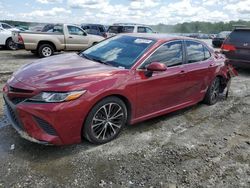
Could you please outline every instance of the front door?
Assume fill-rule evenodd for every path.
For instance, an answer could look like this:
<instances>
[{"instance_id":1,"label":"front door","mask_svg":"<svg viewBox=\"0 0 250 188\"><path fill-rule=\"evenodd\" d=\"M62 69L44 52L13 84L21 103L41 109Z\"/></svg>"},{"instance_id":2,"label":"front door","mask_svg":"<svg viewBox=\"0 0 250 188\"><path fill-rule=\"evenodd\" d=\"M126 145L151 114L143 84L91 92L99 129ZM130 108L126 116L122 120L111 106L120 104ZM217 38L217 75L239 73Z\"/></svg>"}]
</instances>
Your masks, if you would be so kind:
<instances>
[{"instance_id":1,"label":"front door","mask_svg":"<svg viewBox=\"0 0 250 188\"><path fill-rule=\"evenodd\" d=\"M186 101L182 97L182 93L185 92L185 81L186 77L183 62L184 53L183 52L183 41L173 41L165 44L158 48L139 68L136 74L137 90L136 118L138 118L159 112L159 111L173 108L181 104ZM152 76L149 77L145 76L145 67L152 62L158 62L163 63L167 66L167 70L163 72L153 72Z\"/></svg>"},{"instance_id":2,"label":"front door","mask_svg":"<svg viewBox=\"0 0 250 188\"><path fill-rule=\"evenodd\" d=\"M86 49L89 45L89 40L87 35L83 30L76 26L67 26L68 32L68 33L69 34L65 35L66 47L67 50L81 50Z\"/></svg>"}]
</instances>

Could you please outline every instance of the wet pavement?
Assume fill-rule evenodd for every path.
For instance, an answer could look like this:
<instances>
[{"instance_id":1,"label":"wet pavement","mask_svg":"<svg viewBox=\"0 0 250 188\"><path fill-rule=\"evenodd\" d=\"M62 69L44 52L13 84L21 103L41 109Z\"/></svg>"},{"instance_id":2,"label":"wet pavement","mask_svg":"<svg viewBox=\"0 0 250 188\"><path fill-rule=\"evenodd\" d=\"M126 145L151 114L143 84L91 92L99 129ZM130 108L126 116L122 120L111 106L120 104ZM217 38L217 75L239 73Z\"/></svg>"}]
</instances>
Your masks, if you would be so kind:
<instances>
[{"instance_id":1,"label":"wet pavement","mask_svg":"<svg viewBox=\"0 0 250 188\"><path fill-rule=\"evenodd\" d=\"M240 75L232 81L231 91L227 100L222 100L214 106L208 106L201 103L188 108L125 128L121 135L115 140L109 143L98 146L90 144L86 141L80 144L62 147L44 146L29 142L21 138L5 119L2 112L3 100L0 101L0 187L128 187L245 187L250 187L250 71L239 70ZM36 59L31 53L24 51L8 51L0 50L0 84L1 88L12 72L21 66Z\"/></svg>"}]
</instances>

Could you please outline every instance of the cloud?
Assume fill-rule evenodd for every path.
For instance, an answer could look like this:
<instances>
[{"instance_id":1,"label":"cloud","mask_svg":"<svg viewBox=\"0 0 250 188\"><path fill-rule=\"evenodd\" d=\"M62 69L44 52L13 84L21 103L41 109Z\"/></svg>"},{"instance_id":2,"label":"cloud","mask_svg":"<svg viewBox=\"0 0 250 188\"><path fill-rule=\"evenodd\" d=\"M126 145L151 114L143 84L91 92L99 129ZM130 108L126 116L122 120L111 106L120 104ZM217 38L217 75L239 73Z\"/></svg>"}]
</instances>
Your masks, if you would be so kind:
<instances>
[{"instance_id":1,"label":"cloud","mask_svg":"<svg viewBox=\"0 0 250 188\"><path fill-rule=\"evenodd\" d=\"M67 15L71 13L71 11L69 10L67 10L63 8L57 7L55 7L50 10L36 10L29 13L26 13L22 14L22 17L36 18L39 17L52 17L57 16L61 14L67 14Z\"/></svg>"},{"instance_id":2,"label":"cloud","mask_svg":"<svg viewBox=\"0 0 250 188\"><path fill-rule=\"evenodd\" d=\"M241 19L250 20L249 13L250 15L250 0L178 0L174 1L158 0L131 0L127 1L101 0L36 0L28 10L19 8L11 9L11 2L8 6L0 2L0 17L3 19L13 19L27 21L55 22L68 23L93 23L112 24L118 22L124 22L148 24L157 24L159 23L172 24L195 21L207 21L214 22L236 20ZM55 7L47 10L49 3L49 7Z\"/></svg>"},{"instance_id":3,"label":"cloud","mask_svg":"<svg viewBox=\"0 0 250 188\"><path fill-rule=\"evenodd\" d=\"M68 0L67 3L70 8L77 9L82 9L86 8L95 9L102 9L103 6L105 6L109 5L109 1L101 0Z\"/></svg>"},{"instance_id":4,"label":"cloud","mask_svg":"<svg viewBox=\"0 0 250 188\"><path fill-rule=\"evenodd\" d=\"M38 2L44 4L57 3L62 3L62 0L35 0Z\"/></svg>"},{"instance_id":5,"label":"cloud","mask_svg":"<svg viewBox=\"0 0 250 188\"><path fill-rule=\"evenodd\" d=\"M140 10L148 8L153 8L159 5L159 1L157 0L132 0L130 4L130 7L129 8L133 10Z\"/></svg>"},{"instance_id":6,"label":"cloud","mask_svg":"<svg viewBox=\"0 0 250 188\"><path fill-rule=\"evenodd\" d=\"M250 1L248 0L243 0L235 2L233 4L229 4L224 7L225 12L226 11L230 11L235 14L250 14Z\"/></svg>"}]
</instances>

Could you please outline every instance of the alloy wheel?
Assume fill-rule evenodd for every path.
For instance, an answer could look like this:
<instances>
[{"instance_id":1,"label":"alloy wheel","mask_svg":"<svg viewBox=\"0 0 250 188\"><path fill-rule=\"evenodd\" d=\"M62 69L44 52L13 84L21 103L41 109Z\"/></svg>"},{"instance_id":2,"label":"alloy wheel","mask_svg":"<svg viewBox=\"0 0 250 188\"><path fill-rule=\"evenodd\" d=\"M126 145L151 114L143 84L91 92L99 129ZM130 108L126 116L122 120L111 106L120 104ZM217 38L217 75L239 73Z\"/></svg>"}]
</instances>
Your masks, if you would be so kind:
<instances>
[{"instance_id":1,"label":"alloy wheel","mask_svg":"<svg viewBox=\"0 0 250 188\"><path fill-rule=\"evenodd\" d=\"M212 93L211 94L211 100L212 102L216 102L218 99L220 92L220 80L218 79L216 79L213 84L211 89Z\"/></svg>"},{"instance_id":2,"label":"alloy wheel","mask_svg":"<svg viewBox=\"0 0 250 188\"><path fill-rule=\"evenodd\" d=\"M92 130L96 139L101 140L107 140L115 136L119 131L122 127L124 120L126 117L122 107L119 104L115 103L107 103L99 108L93 117L91 127Z\"/></svg>"}]
</instances>

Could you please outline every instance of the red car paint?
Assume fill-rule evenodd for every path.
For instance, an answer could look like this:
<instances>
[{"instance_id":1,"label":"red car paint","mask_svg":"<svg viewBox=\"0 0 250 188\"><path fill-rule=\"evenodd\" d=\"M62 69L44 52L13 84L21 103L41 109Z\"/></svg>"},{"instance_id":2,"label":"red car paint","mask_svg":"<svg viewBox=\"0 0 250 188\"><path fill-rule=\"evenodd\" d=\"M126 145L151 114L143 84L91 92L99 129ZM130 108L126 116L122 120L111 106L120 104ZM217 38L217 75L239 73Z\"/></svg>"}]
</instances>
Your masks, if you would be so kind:
<instances>
[{"instance_id":1,"label":"red car paint","mask_svg":"<svg viewBox=\"0 0 250 188\"><path fill-rule=\"evenodd\" d=\"M224 63L225 58L216 54L211 50L212 58L201 63L185 64L180 66L172 67L162 72L154 72L152 77L145 76L145 70L138 69L139 65L158 47L165 42L173 40L184 40L187 38L175 37L165 37L157 34L146 36L137 34L136 36L142 36L146 38L152 38L157 41L130 69L122 69L91 61L81 57L76 54L65 54L43 59L26 66L17 71L7 83L3 90L5 101L14 106L19 121L23 126L24 131L29 136L40 142L57 145L61 145L77 143L81 142L84 121L90 110L97 102L106 97L114 95L119 97L130 106L129 124L133 124L195 104L203 100L208 87L216 76L221 76L228 80L228 70ZM31 97L36 95L42 91L72 91L86 89L88 91L78 99L73 101L58 103L27 103L25 102L14 105L11 100L18 97ZM56 130L57 136L50 135L40 128L33 117L38 117L49 123Z\"/></svg>"}]
</instances>

